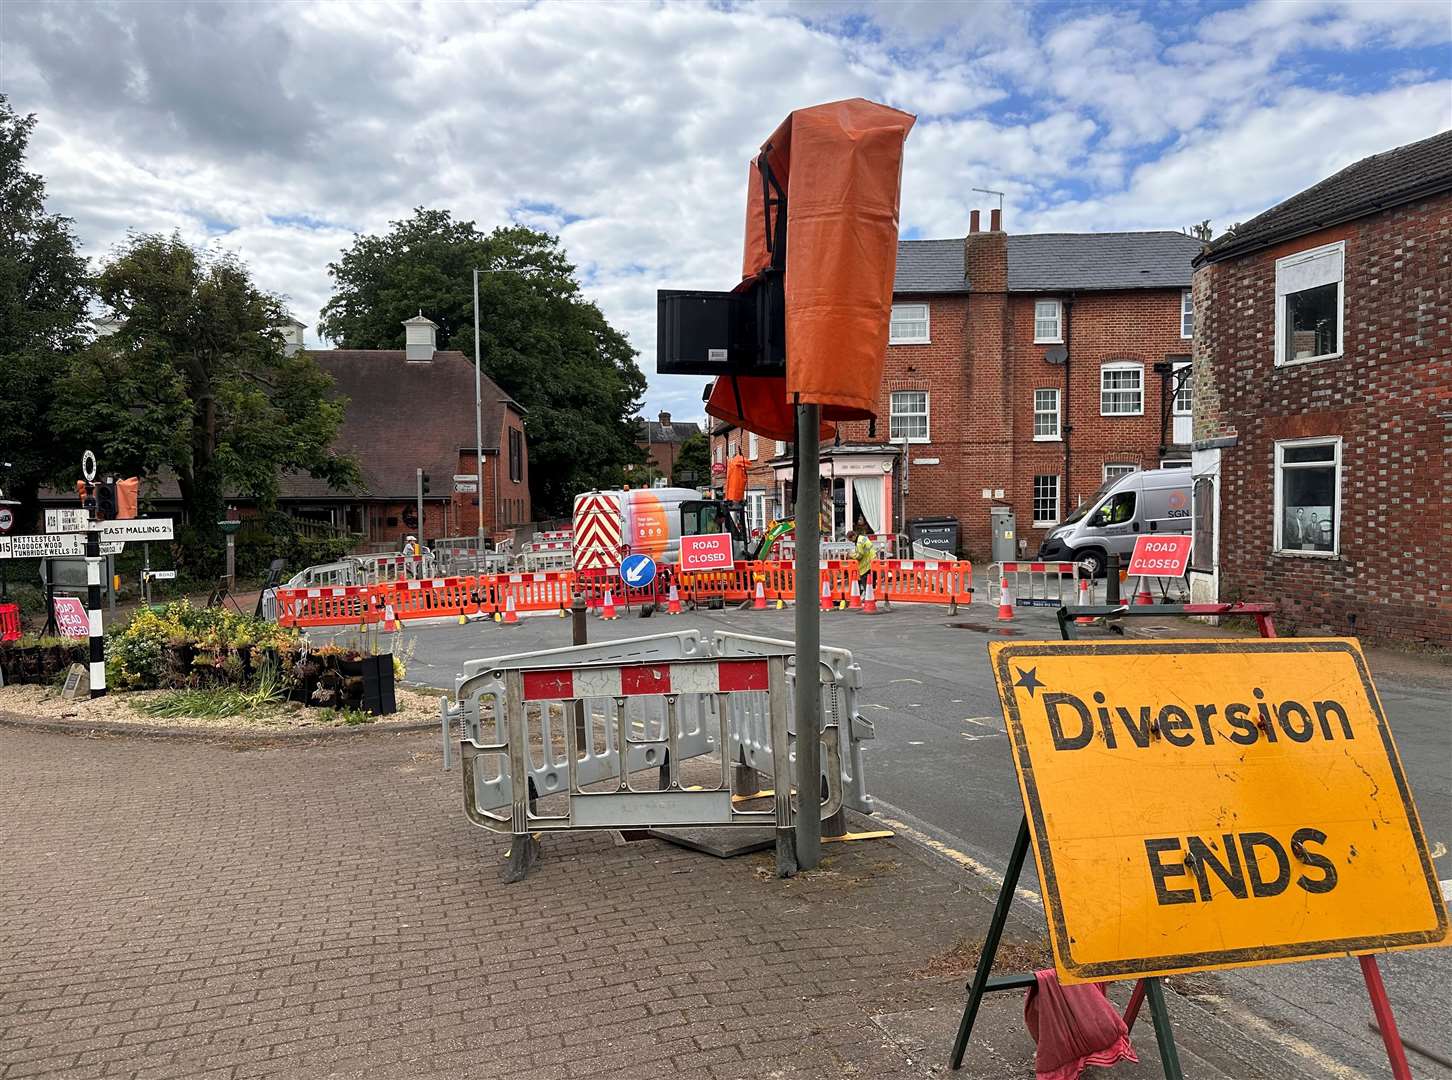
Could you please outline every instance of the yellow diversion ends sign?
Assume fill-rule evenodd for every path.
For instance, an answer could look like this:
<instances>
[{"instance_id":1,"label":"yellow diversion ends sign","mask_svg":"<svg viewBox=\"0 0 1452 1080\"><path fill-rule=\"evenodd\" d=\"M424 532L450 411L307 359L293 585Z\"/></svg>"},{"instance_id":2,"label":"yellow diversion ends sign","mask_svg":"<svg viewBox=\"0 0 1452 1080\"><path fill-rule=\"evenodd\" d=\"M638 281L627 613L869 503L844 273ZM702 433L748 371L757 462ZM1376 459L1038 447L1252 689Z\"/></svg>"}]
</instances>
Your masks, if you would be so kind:
<instances>
[{"instance_id":1,"label":"yellow diversion ends sign","mask_svg":"<svg viewBox=\"0 0 1452 1080\"><path fill-rule=\"evenodd\" d=\"M1404 771L1359 645L1350 639L1213 640L997 643L988 645L1033 839L1059 977L1073 983L1443 944L1449 940L1448 916Z\"/></svg>"}]
</instances>

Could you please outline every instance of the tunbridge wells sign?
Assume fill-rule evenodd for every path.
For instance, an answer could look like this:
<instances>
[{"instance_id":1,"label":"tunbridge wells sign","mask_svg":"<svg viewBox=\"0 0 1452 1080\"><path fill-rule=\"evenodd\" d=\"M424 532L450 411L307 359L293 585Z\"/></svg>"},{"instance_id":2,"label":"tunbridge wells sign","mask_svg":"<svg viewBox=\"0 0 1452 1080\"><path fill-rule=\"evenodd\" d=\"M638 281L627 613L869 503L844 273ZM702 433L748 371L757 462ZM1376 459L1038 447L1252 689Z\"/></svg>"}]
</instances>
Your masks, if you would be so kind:
<instances>
[{"instance_id":1,"label":"tunbridge wells sign","mask_svg":"<svg viewBox=\"0 0 1452 1080\"><path fill-rule=\"evenodd\" d=\"M1060 980L1073 983L1442 944L1449 940L1447 911L1405 775L1363 656L1356 641L1339 639L993 643L989 648L1030 827Z\"/></svg>"}]
</instances>

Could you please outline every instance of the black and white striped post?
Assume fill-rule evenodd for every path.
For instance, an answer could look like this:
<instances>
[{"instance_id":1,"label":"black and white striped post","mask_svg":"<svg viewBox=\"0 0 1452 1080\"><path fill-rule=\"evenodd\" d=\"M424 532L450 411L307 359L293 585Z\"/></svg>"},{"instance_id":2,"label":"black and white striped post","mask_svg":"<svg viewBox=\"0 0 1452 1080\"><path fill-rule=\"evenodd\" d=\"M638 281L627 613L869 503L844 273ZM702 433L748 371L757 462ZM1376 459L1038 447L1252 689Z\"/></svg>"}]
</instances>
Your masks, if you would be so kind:
<instances>
[{"instance_id":1,"label":"black and white striped post","mask_svg":"<svg viewBox=\"0 0 1452 1080\"><path fill-rule=\"evenodd\" d=\"M103 563L100 547L101 537L101 526L98 521L88 521L86 536L87 602L89 629L89 673L90 697L95 698L106 695L106 677L104 651L104 636L101 579Z\"/></svg>"}]
</instances>

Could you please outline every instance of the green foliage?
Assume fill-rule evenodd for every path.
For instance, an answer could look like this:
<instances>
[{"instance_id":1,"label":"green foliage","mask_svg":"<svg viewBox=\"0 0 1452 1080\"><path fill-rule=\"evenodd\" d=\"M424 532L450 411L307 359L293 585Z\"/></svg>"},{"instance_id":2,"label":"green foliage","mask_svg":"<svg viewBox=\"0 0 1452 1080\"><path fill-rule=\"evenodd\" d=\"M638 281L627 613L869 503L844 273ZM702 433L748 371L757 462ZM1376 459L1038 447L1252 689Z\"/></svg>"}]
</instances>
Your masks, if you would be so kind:
<instances>
[{"instance_id":1,"label":"green foliage","mask_svg":"<svg viewBox=\"0 0 1452 1080\"><path fill-rule=\"evenodd\" d=\"M157 610L141 609L125 626L108 634L106 656L108 684L121 689L148 689L166 685L168 678L168 646L189 645L196 647L194 665L215 666L233 682L241 672L227 670L228 659L244 649L295 652L301 641L299 632L225 608L199 608L182 599Z\"/></svg>"},{"instance_id":2,"label":"green foliage","mask_svg":"<svg viewBox=\"0 0 1452 1080\"><path fill-rule=\"evenodd\" d=\"M70 219L44 213L44 180L24 169L25 155L36 117L17 115L4 96L0 95L0 244L0 414L4 445L3 458L12 468L0 472L0 483L7 497L21 501L18 532L29 532L37 493L43 482L78 472L79 452L61 436L53 417L55 401L54 375L59 358L83 346L88 334L87 309L90 294L85 261L78 250Z\"/></svg>"},{"instance_id":3,"label":"green foliage","mask_svg":"<svg viewBox=\"0 0 1452 1080\"><path fill-rule=\"evenodd\" d=\"M270 709L284 701L285 688L281 677L273 666L262 668L255 686L250 688L239 688L234 686L184 690L142 702L133 702L131 706L135 711L147 715L170 718L218 718L249 714L261 709Z\"/></svg>"},{"instance_id":4,"label":"green foliage","mask_svg":"<svg viewBox=\"0 0 1452 1080\"><path fill-rule=\"evenodd\" d=\"M303 351L287 357L278 329L287 314L281 300L255 289L246 266L233 254L191 248L178 236L136 235L118 249L96 279L101 303L122 323L119 331L94 343L72 360L58 388L57 425L64 434L92 445L109 473L152 477L165 468L177 476L187 521L177 537L190 565L214 571L224 548L215 523L222 517L225 496L251 497L270 507L277 497L281 471L306 472L340 489L357 481L356 464L335 455L330 446L342 421L346 402L330 396L331 381Z\"/></svg>"},{"instance_id":5,"label":"green foliage","mask_svg":"<svg viewBox=\"0 0 1452 1080\"><path fill-rule=\"evenodd\" d=\"M675 486L705 487L710 485L710 450L708 437L702 432L690 436L682 443L674 463L671 481Z\"/></svg>"},{"instance_id":6,"label":"green foliage","mask_svg":"<svg viewBox=\"0 0 1452 1080\"><path fill-rule=\"evenodd\" d=\"M402 321L422 311L438 325L438 347L473 354L472 269L507 271L480 273L479 296L482 365L490 377L527 409L531 492L537 516L569 514L574 494L587 488L619 486L627 464L644 464L644 453L635 445L635 414L646 384L630 343L581 292L574 268L559 248L557 238L523 227L498 228L485 235L470 221L455 221L449 211L417 209L411 219L395 222L385 236L358 236L330 268L336 291L324 309L319 331L346 348L401 348L403 343Z\"/></svg>"}]
</instances>

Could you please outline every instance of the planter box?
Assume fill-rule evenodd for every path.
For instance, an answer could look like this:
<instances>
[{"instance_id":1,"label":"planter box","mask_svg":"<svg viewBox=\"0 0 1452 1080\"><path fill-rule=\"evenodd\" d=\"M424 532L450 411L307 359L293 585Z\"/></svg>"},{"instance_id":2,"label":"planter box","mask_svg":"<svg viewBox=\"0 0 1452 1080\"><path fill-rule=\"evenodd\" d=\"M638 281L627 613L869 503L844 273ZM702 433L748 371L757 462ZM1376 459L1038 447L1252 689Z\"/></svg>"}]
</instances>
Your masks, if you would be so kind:
<instances>
[{"instance_id":1,"label":"planter box","mask_svg":"<svg viewBox=\"0 0 1452 1080\"><path fill-rule=\"evenodd\" d=\"M388 715L396 712L394 667L392 654L379 654L356 661L338 661L338 669L345 678L345 687L355 678L362 678L362 695L356 706L374 715Z\"/></svg>"}]
</instances>

